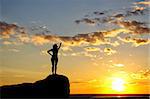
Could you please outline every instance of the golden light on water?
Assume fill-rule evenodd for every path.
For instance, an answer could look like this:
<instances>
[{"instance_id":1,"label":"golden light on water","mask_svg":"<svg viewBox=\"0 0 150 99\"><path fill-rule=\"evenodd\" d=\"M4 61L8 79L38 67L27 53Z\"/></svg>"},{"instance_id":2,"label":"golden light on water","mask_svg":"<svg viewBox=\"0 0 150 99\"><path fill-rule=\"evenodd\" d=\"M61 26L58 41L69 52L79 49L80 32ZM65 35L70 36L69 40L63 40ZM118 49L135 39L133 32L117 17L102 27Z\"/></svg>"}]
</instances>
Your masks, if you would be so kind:
<instances>
[{"instance_id":1,"label":"golden light on water","mask_svg":"<svg viewBox=\"0 0 150 99\"><path fill-rule=\"evenodd\" d=\"M113 90L117 91L121 92L119 91L124 91L125 85L124 87L125 81L121 78L113 78L112 85L111 86Z\"/></svg>"}]
</instances>

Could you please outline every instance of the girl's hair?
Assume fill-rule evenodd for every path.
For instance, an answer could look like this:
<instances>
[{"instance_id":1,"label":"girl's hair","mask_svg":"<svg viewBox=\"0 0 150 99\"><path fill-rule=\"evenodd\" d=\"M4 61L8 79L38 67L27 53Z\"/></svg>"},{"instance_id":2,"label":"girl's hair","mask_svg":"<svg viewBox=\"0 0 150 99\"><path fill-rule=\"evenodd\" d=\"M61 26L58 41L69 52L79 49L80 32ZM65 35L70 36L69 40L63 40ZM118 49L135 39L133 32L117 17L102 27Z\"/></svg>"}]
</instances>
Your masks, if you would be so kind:
<instances>
[{"instance_id":1,"label":"girl's hair","mask_svg":"<svg viewBox=\"0 0 150 99\"><path fill-rule=\"evenodd\" d=\"M57 49L58 45L57 47L57 44L54 44L53 47L53 49Z\"/></svg>"}]
</instances>

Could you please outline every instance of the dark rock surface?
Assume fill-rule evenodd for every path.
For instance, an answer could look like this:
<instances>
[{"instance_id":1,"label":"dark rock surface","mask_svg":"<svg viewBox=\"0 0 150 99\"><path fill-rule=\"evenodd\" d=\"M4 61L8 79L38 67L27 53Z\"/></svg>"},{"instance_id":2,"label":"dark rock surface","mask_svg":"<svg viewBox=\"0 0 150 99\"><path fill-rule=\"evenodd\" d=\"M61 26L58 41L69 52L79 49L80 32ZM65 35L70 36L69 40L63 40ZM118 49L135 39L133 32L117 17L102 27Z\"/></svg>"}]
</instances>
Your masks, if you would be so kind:
<instances>
[{"instance_id":1,"label":"dark rock surface","mask_svg":"<svg viewBox=\"0 0 150 99\"><path fill-rule=\"evenodd\" d=\"M65 98L69 97L70 91L70 86L69 81L67 77L62 75L49 75L48 77L43 80L37 81L34 83L25 83L16 85L2 86L0 88L1 98Z\"/></svg>"}]
</instances>

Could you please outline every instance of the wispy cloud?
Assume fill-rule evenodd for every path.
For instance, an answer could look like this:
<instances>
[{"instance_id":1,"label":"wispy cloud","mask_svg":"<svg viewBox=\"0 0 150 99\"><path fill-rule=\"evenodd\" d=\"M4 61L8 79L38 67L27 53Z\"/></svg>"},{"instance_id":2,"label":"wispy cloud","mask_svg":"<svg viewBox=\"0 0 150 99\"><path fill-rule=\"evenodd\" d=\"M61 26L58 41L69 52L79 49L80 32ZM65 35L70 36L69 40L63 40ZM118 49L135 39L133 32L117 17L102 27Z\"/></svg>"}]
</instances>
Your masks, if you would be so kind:
<instances>
[{"instance_id":1,"label":"wispy cloud","mask_svg":"<svg viewBox=\"0 0 150 99\"><path fill-rule=\"evenodd\" d=\"M47 50L43 50L39 53L42 55L48 55Z\"/></svg>"},{"instance_id":2,"label":"wispy cloud","mask_svg":"<svg viewBox=\"0 0 150 99\"><path fill-rule=\"evenodd\" d=\"M31 42L30 36L27 34L18 34L17 36L16 34L16 39L20 42L24 43L28 43Z\"/></svg>"},{"instance_id":3,"label":"wispy cloud","mask_svg":"<svg viewBox=\"0 0 150 99\"><path fill-rule=\"evenodd\" d=\"M83 49L86 49L84 50L89 52L96 51L100 51L100 48L94 47L87 47Z\"/></svg>"},{"instance_id":4,"label":"wispy cloud","mask_svg":"<svg viewBox=\"0 0 150 99\"><path fill-rule=\"evenodd\" d=\"M80 56L92 58L96 58L98 56L96 55L95 55L86 51L79 51L81 52L76 52L66 53L62 53L59 55L66 56L71 56L76 57Z\"/></svg>"},{"instance_id":5,"label":"wispy cloud","mask_svg":"<svg viewBox=\"0 0 150 99\"><path fill-rule=\"evenodd\" d=\"M149 34L150 32L150 28L146 27L144 23L136 21L117 21L113 23L116 24L123 28L127 29L127 30L131 32L129 33L138 34Z\"/></svg>"},{"instance_id":6,"label":"wispy cloud","mask_svg":"<svg viewBox=\"0 0 150 99\"><path fill-rule=\"evenodd\" d=\"M121 63L117 64L113 64L113 66L118 67L124 67L124 64L119 64Z\"/></svg>"},{"instance_id":7,"label":"wispy cloud","mask_svg":"<svg viewBox=\"0 0 150 99\"><path fill-rule=\"evenodd\" d=\"M100 81L96 79L90 79L92 80L81 81L83 80L72 81L71 84L85 84L86 83L91 84L98 83Z\"/></svg>"},{"instance_id":8,"label":"wispy cloud","mask_svg":"<svg viewBox=\"0 0 150 99\"><path fill-rule=\"evenodd\" d=\"M47 39L45 39L45 37L41 35L35 35L31 37L31 42L36 45L42 45L49 42L49 40Z\"/></svg>"},{"instance_id":9,"label":"wispy cloud","mask_svg":"<svg viewBox=\"0 0 150 99\"><path fill-rule=\"evenodd\" d=\"M139 4L146 5L150 5L150 1L149 0L145 0L143 1L137 2L134 4Z\"/></svg>"},{"instance_id":10,"label":"wispy cloud","mask_svg":"<svg viewBox=\"0 0 150 99\"><path fill-rule=\"evenodd\" d=\"M78 24L83 22L91 25L95 25L97 20L94 19L84 18L80 20L75 20L75 24L76 22Z\"/></svg>"},{"instance_id":11,"label":"wispy cloud","mask_svg":"<svg viewBox=\"0 0 150 99\"><path fill-rule=\"evenodd\" d=\"M106 53L108 55L112 55L116 53L117 53L117 51L112 49L113 48L104 48L104 53Z\"/></svg>"},{"instance_id":12,"label":"wispy cloud","mask_svg":"<svg viewBox=\"0 0 150 99\"><path fill-rule=\"evenodd\" d=\"M64 46L60 48L64 51L72 51L72 49L68 46Z\"/></svg>"},{"instance_id":13,"label":"wispy cloud","mask_svg":"<svg viewBox=\"0 0 150 99\"><path fill-rule=\"evenodd\" d=\"M126 37L124 38L118 37L118 39L126 43L132 43L133 45L133 46L137 47L141 45L143 45L150 44L150 40L148 39L136 38Z\"/></svg>"},{"instance_id":14,"label":"wispy cloud","mask_svg":"<svg viewBox=\"0 0 150 99\"><path fill-rule=\"evenodd\" d=\"M9 41L8 41L3 41L4 46L5 45L9 45L13 43Z\"/></svg>"},{"instance_id":15,"label":"wispy cloud","mask_svg":"<svg viewBox=\"0 0 150 99\"><path fill-rule=\"evenodd\" d=\"M141 70L135 73L132 73L131 76L133 79L150 79L150 69L144 69L146 70Z\"/></svg>"},{"instance_id":16,"label":"wispy cloud","mask_svg":"<svg viewBox=\"0 0 150 99\"><path fill-rule=\"evenodd\" d=\"M14 48L12 49L8 49L8 51L16 52L20 52L20 50Z\"/></svg>"}]
</instances>

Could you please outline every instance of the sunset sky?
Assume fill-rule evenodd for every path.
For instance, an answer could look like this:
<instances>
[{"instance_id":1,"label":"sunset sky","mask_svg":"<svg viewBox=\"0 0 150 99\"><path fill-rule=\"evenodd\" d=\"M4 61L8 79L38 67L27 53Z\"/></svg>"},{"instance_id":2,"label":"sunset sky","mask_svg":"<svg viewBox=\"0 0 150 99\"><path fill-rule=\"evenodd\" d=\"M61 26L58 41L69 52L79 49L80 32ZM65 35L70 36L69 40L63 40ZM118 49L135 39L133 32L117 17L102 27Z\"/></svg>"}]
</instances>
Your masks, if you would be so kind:
<instances>
[{"instance_id":1,"label":"sunset sky","mask_svg":"<svg viewBox=\"0 0 150 99\"><path fill-rule=\"evenodd\" d=\"M46 78L51 72L51 66L50 57L46 51L52 48L52 44L62 42L62 46L59 52L58 74L66 75L70 80L71 94L82 94L93 93L100 94L107 93L105 94L116 93L118 94L123 93L146 94L150 93L150 48L149 50L150 42L150 34L149 12L150 0L0 0L0 71L0 85L9 85L30 82L34 82Z\"/></svg>"}]
</instances>

